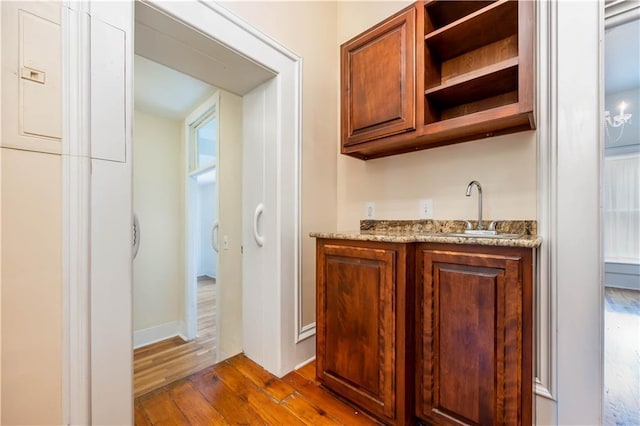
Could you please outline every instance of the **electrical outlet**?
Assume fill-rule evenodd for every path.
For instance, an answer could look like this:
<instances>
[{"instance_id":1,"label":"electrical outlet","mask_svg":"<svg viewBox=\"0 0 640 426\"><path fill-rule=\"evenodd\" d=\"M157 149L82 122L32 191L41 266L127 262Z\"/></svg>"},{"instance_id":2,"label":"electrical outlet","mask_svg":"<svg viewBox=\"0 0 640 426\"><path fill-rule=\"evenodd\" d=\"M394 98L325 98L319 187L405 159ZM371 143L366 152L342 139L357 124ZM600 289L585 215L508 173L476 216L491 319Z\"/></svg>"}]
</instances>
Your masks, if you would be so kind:
<instances>
[{"instance_id":1,"label":"electrical outlet","mask_svg":"<svg viewBox=\"0 0 640 426\"><path fill-rule=\"evenodd\" d=\"M432 199L422 199L420 200L419 201L419 218L422 219L433 219L433 203Z\"/></svg>"},{"instance_id":2,"label":"electrical outlet","mask_svg":"<svg viewBox=\"0 0 640 426\"><path fill-rule=\"evenodd\" d=\"M365 205L365 211L364 216L365 214L365 219L375 219L375 203L373 202L366 202Z\"/></svg>"},{"instance_id":3,"label":"electrical outlet","mask_svg":"<svg viewBox=\"0 0 640 426\"><path fill-rule=\"evenodd\" d=\"M229 248L229 240L227 235L224 235L223 238L223 248L224 250L228 250Z\"/></svg>"}]
</instances>

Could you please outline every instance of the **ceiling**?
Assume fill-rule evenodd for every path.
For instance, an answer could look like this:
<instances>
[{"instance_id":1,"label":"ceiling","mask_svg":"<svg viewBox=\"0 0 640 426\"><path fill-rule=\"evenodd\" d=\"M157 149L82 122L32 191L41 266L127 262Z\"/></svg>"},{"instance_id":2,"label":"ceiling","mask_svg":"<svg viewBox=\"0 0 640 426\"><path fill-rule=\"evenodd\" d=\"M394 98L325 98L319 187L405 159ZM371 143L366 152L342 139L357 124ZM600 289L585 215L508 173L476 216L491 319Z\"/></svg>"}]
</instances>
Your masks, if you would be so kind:
<instances>
[{"instance_id":1,"label":"ceiling","mask_svg":"<svg viewBox=\"0 0 640 426\"><path fill-rule=\"evenodd\" d=\"M199 80L135 54L134 63L134 95L135 109L174 120L182 120L198 105L202 103L214 93L216 88Z\"/></svg>"},{"instance_id":2,"label":"ceiling","mask_svg":"<svg viewBox=\"0 0 640 426\"><path fill-rule=\"evenodd\" d=\"M260 65L219 42L205 35L196 28L191 28L147 4L137 1L135 5L135 29L134 40L136 53L156 62L170 67L202 81L240 96L244 95L259 85L275 77L276 73Z\"/></svg>"},{"instance_id":3,"label":"ceiling","mask_svg":"<svg viewBox=\"0 0 640 426\"><path fill-rule=\"evenodd\" d=\"M604 57L605 77L605 93L614 93L640 87L640 20L635 20L606 30L605 35L605 53Z\"/></svg>"}]
</instances>

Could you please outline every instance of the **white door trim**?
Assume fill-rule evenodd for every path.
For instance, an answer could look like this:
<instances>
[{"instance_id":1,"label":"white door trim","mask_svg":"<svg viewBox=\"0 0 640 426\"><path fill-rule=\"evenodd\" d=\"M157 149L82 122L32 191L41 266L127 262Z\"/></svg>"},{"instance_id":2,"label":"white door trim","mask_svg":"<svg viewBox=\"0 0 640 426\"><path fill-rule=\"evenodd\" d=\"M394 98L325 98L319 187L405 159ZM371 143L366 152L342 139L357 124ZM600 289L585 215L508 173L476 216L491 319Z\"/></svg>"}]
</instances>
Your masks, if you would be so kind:
<instances>
[{"instance_id":1,"label":"white door trim","mask_svg":"<svg viewBox=\"0 0 640 426\"><path fill-rule=\"evenodd\" d=\"M537 252L537 260L535 302L535 322L534 347L536 351L534 367L535 395L555 401L556 329L556 276L557 254L553 247L554 241L552 237L556 232L556 210L557 160L556 156L557 142L557 36L556 28L557 16L557 4L552 2L537 2L537 47L537 92L538 96L537 127L537 184L538 188L537 207L538 234L542 237L543 243Z\"/></svg>"},{"instance_id":2,"label":"white door trim","mask_svg":"<svg viewBox=\"0 0 640 426\"><path fill-rule=\"evenodd\" d=\"M63 424L90 424L90 408L90 294L89 251L90 240L90 169L88 125L89 119L89 44L82 41L88 40L89 28L88 3L66 4L61 9L62 35L62 66L63 120L62 155L63 175L62 180L63 212L62 235L63 289L62 299L63 313L63 378L62 401Z\"/></svg>"}]
</instances>

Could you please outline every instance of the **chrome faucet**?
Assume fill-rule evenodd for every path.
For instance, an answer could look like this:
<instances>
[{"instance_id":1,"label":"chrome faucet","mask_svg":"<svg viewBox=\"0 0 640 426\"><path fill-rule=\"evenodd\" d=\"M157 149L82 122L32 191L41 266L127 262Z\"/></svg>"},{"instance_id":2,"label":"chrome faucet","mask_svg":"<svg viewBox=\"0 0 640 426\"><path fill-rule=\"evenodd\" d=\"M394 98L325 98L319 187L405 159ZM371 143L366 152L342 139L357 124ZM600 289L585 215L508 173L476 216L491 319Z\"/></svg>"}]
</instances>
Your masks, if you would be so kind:
<instances>
[{"instance_id":1,"label":"chrome faucet","mask_svg":"<svg viewBox=\"0 0 640 426\"><path fill-rule=\"evenodd\" d=\"M468 185L466 191L466 196L469 197L471 196L472 189L474 185L477 187L478 195L478 221L477 230L482 230L482 188L479 182L473 179ZM472 229L470 222L467 222L467 229Z\"/></svg>"}]
</instances>

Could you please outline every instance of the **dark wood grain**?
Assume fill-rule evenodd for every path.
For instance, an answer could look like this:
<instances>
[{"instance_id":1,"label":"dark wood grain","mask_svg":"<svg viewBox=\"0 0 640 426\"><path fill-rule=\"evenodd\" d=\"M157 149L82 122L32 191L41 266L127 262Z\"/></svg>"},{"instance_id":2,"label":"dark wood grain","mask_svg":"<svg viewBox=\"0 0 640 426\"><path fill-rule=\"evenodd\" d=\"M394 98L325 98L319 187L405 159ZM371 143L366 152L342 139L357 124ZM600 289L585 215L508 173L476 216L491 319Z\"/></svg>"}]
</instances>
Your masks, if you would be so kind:
<instances>
[{"instance_id":1,"label":"dark wood grain","mask_svg":"<svg viewBox=\"0 0 640 426\"><path fill-rule=\"evenodd\" d=\"M411 6L371 29L341 46L341 58L342 62L341 85L342 115L341 113L342 143L345 146L356 144L390 135L415 131L416 127L416 89L415 85L416 63L416 6Z\"/></svg>"},{"instance_id":2,"label":"dark wood grain","mask_svg":"<svg viewBox=\"0 0 640 426\"><path fill-rule=\"evenodd\" d=\"M443 61L452 58L507 37L518 32L518 3L512 0L499 0L448 25L426 34L425 39L430 49L434 51Z\"/></svg>"},{"instance_id":3,"label":"dark wood grain","mask_svg":"<svg viewBox=\"0 0 640 426\"><path fill-rule=\"evenodd\" d=\"M447 25L481 9L491 4L493 1L485 1L477 0L469 1L459 0L455 1L443 0L430 0L425 2L425 7L429 10L427 15L430 21L431 25L429 32Z\"/></svg>"},{"instance_id":4,"label":"dark wood grain","mask_svg":"<svg viewBox=\"0 0 640 426\"><path fill-rule=\"evenodd\" d=\"M320 383L388 424L406 424L412 422L412 398L407 397L413 393L411 338L407 338L407 330L413 331L407 320L412 318L413 298L407 294L413 294L413 275L407 270L407 250L406 245L324 240L318 240L317 253L317 378Z\"/></svg>"},{"instance_id":5,"label":"dark wood grain","mask_svg":"<svg viewBox=\"0 0 640 426\"><path fill-rule=\"evenodd\" d=\"M432 244L418 245L417 268L418 277L417 290L419 297L417 305L416 354L416 415L431 424L498 424L521 425L531 424L532 416L532 268L532 255L529 249L489 247L466 247Z\"/></svg>"}]
</instances>

